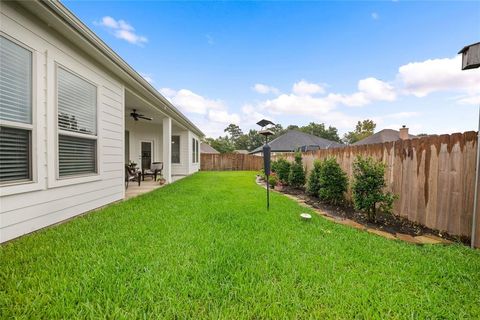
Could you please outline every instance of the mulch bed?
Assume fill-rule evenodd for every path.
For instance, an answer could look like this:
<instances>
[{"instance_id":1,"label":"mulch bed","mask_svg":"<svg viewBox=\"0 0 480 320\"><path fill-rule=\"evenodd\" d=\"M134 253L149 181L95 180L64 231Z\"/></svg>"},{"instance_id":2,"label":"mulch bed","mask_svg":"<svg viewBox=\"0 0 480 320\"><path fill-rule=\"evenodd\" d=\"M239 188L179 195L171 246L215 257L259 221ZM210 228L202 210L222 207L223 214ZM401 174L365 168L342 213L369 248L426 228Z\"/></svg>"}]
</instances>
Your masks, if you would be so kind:
<instances>
[{"instance_id":1,"label":"mulch bed","mask_svg":"<svg viewBox=\"0 0 480 320\"><path fill-rule=\"evenodd\" d=\"M456 242L461 242L468 245L470 241L468 237L462 237L449 235L448 233L428 228L424 226L408 220L408 219L391 214L377 213L377 221L373 223L368 221L366 214L355 210L351 205L336 206L327 204L322 202L317 198L306 194L305 190L283 186L282 190L275 190L277 191L294 196L305 201L305 203L315 208L325 212L335 217L353 220L367 227L377 229L388 232L394 235L397 233L407 234L413 236L418 236L430 234L438 236L444 239Z\"/></svg>"}]
</instances>

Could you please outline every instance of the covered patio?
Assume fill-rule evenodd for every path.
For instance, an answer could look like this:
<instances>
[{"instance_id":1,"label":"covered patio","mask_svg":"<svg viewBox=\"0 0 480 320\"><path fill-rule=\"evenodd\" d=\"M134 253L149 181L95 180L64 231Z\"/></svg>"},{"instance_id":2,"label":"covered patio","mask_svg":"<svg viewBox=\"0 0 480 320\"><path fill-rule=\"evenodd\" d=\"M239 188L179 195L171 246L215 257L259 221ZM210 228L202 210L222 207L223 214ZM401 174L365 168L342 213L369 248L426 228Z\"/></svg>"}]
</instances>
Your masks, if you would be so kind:
<instances>
[{"instance_id":1,"label":"covered patio","mask_svg":"<svg viewBox=\"0 0 480 320\"><path fill-rule=\"evenodd\" d=\"M129 90L125 90L125 165L134 163L133 167L143 174L147 170L152 169L152 164L163 169L157 176L157 180L162 177L168 184L199 170L198 138L183 125L170 117L160 108L154 106L140 96ZM126 191L125 199L160 187L160 183L150 176L141 179L140 187L136 182L131 181Z\"/></svg>"}]
</instances>

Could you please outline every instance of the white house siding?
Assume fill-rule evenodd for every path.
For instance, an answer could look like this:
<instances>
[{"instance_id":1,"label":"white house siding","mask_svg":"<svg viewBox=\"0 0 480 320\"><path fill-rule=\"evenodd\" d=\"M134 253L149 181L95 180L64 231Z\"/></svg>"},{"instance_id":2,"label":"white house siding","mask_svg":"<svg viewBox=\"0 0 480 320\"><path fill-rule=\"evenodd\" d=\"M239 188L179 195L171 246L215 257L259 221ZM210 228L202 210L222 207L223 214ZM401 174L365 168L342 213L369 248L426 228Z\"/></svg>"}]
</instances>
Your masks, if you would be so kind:
<instances>
[{"instance_id":1,"label":"white house siding","mask_svg":"<svg viewBox=\"0 0 480 320\"><path fill-rule=\"evenodd\" d=\"M0 243L118 200L124 198L124 185L123 181L124 169L124 89L121 83L94 62L77 47L64 38L55 33L42 22L15 3L2 2L1 7L0 25L2 33L30 48L33 52L33 123L34 127L32 136L33 174L33 183L17 185L4 185L0 187ZM56 150L57 129L55 93L55 74L56 62L97 85L98 104L98 175L81 178L56 180L57 167Z\"/></svg>"}]
</instances>

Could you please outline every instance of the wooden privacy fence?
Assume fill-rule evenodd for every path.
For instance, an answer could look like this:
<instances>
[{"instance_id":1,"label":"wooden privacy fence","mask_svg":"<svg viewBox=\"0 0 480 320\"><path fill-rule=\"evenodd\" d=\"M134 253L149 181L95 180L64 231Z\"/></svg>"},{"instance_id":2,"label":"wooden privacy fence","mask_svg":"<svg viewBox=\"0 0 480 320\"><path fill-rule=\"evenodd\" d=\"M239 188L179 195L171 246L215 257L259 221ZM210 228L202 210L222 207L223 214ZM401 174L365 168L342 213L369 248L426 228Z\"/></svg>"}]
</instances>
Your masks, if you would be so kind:
<instances>
[{"instance_id":1,"label":"wooden privacy fence","mask_svg":"<svg viewBox=\"0 0 480 320\"><path fill-rule=\"evenodd\" d=\"M369 156L377 160L383 161L387 165L386 178L388 189L400 197L394 204L394 213L431 228L448 232L453 235L471 236L474 193L477 138L477 132L468 132L448 135L430 136L416 139L360 146L350 146L325 150L312 151L303 153L303 162L308 172L313 166L313 162L316 158L320 160L330 157L334 157L345 172L352 178L353 162L357 156ZM475 239L475 245L480 248L480 219L477 214L477 223ZM290 161L294 160L294 154L290 153L275 155L274 160L283 157ZM351 198L350 191L347 197Z\"/></svg>"},{"instance_id":2,"label":"wooden privacy fence","mask_svg":"<svg viewBox=\"0 0 480 320\"><path fill-rule=\"evenodd\" d=\"M256 171L263 169L263 157L245 154L231 153L225 154L201 154L201 171L229 171L252 170Z\"/></svg>"}]
</instances>

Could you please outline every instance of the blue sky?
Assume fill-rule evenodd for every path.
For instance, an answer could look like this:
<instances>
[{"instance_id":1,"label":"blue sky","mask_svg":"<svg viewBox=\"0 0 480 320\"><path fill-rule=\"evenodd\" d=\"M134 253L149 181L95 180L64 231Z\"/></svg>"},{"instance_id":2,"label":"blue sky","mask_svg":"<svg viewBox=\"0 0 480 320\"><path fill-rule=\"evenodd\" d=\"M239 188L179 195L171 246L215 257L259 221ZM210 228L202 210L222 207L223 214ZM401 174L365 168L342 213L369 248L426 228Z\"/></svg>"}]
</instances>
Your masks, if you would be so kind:
<instances>
[{"instance_id":1,"label":"blue sky","mask_svg":"<svg viewBox=\"0 0 480 320\"><path fill-rule=\"evenodd\" d=\"M218 136L229 123L237 123L243 129L255 128L255 122L264 117L284 125L293 124L301 125L314 121L337 127L341 133L352 130L356 121L369 118L377 122L377 129L396 128L405 123L413 133L449 133L477 129L480 100L480 69L460 72L460 60L456 53L465 45L480 41L480 2L410 2L404 1L346 2L82 2L65 1L66 6L200 127L208 136Z\"/></svg>"}]
</instances>

